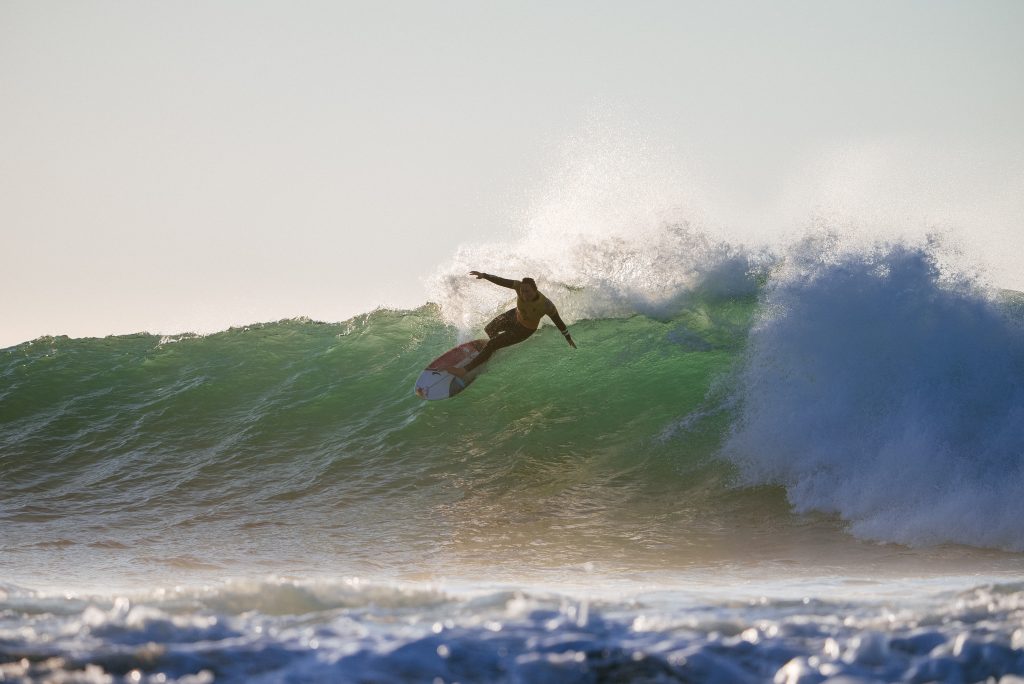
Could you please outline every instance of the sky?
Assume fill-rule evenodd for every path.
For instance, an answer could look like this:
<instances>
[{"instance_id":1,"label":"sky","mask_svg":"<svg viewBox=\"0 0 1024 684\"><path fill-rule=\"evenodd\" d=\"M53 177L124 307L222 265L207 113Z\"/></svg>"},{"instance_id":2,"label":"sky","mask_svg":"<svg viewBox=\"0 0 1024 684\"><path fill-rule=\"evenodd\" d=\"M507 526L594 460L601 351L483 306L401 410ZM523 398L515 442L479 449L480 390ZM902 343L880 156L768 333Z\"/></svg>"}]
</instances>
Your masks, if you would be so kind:
<instances>
[{"instance_id":1,"label":"sky","mask_svg":"<svg viewBox=\"0 0 1024 684\"><path fill-rule=\"evenodd\" d=\"M232 325L300 316L339 321L378 306L415 307L426 301L428 280L462 245L510 239L580 159L596 159L607 186L623 176L636 185L621 192L672 204L673 190L648 198L647 186L692 183L706 200L704 220L752 240L799 229L812 215L838 207L849 216L898 215L906 223L947 228L981 260L998 285L1024 289L1020 256L1024 249L1024 3L1015 1L591 2L338 2L231 0L204 2L0 0L0 348L44 335L97 336L138 332L209 332ZM654 157L659 183L623 173L618 164L636 164L634 153Z\"/></svg>"}]
</instances>

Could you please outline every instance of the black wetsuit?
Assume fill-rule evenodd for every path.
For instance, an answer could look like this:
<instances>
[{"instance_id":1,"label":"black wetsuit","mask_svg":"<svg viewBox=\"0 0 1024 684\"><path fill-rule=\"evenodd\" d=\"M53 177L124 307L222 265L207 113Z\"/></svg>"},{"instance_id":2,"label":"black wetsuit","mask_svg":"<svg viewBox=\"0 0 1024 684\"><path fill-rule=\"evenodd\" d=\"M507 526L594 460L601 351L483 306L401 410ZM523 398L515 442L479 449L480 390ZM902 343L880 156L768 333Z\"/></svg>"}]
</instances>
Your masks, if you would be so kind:
<instances>
[{"instance_id":1,"label":"black wetsuit","mask_svg":"<svg viewBox=\"0 0 1024 684\"><path fill-rule=\"evenodd\" d=\"M494 318L485 328L489 338L488 342L478 355L465 366L466 372L471 371L486 362L496 350L522 342L531 336L537 330L528 327L519 321L518 307L523 306L530 310L533 302L544 302L543 313L534 309L527 316L526 320L536 317L538 326L543 315L548 315L571 344L573 343L564 323L549 300L538 292L538 296L528 302L522 299L520 291L521 282L499 277L489 274L480 274L479 277L502 287L515 290L517 294L517 307L510 310ZM544 297L540 301L537 297Z\"/></svg>"},{"instance_id":2,"label":"black wetsuit","mask_svg":"<svg viewBox=\"0 0 1024 684\"><path fill-rule=\"evenodd\" d=\"M485 327L485 331L490 339L478 355L465 366L466 372L471 371L488 360L495 350L516 344L525 340L537 331L527 327L518 322L515 307L495 318Z\"/></svg>"}]
</instances>

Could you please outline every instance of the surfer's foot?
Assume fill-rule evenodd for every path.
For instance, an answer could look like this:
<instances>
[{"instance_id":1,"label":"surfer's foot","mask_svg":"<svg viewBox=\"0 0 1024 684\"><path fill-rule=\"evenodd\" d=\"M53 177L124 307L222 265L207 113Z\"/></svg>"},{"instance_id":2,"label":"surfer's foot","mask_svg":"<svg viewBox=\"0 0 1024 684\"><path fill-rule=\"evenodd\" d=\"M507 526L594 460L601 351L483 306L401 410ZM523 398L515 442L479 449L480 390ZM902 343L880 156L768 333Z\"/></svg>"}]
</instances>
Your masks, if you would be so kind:
<instances>
[{"instance_id":1,"label":"surfer's foot","mask_svg":"<svg viewBox=\"0 0 1024 684\"><path fill-rule=\"evenodd\" d=\"M463 368L455 366L452 366L444 369L447 372L461 379L465 379L469 372Z\"/></svg>"}]
</instances>

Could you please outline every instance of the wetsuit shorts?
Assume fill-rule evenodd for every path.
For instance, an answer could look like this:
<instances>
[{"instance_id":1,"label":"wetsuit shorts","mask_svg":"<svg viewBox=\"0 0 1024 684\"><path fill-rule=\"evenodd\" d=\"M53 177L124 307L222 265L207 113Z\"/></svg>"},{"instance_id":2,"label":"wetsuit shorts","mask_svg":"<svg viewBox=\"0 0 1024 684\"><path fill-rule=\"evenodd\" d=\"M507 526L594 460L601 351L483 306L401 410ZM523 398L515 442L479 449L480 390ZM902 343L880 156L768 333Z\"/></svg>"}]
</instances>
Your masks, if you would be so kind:
<instances>
[{"instance_id":1,"label":"wetsuit shorts","mask_svg":"<svg viewBox=\"0 0 1024 684\"><path fill-rule=\"evenodd\" d=\"M537 331L526 327L517 321L515 307L495 318L485 327L485 331L490 339L479 355L465 366L466 371L470 371L486 362L496 350L516 344L525 340Z\"/></svg>"}]
</instances>

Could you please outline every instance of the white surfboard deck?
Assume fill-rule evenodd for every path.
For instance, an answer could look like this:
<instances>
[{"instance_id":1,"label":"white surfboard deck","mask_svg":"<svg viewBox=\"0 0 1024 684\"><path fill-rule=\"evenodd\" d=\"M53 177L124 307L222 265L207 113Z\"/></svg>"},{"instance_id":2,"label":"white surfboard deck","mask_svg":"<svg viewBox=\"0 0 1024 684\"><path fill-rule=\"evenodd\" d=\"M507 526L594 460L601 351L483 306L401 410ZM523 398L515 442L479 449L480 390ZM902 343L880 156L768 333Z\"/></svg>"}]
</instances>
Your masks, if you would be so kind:
<instances>
[{"instance_id":1,"label":"white surfboard deck","mask_svg":"<svg viewBox=\"0 0 1024 684\"><path fill-rule=\"evenodd\" d=\"M489 340L483 339L478 339L456 346L430 363L422 372L416 382L414 389L414 393L421 398L427 400L439 400L451 398L459 393L475 380L475 373L471 372L464 380L440 369L452 366L463 367L479 354Z\"/></svg>"}]
</instances>

